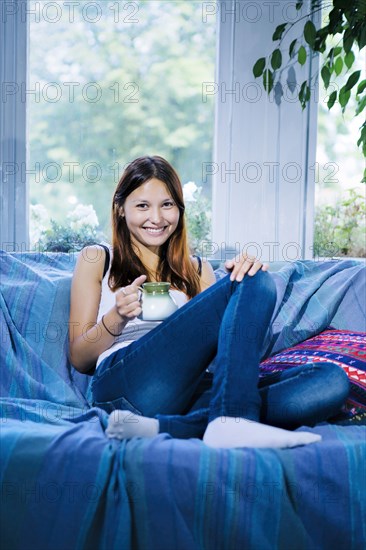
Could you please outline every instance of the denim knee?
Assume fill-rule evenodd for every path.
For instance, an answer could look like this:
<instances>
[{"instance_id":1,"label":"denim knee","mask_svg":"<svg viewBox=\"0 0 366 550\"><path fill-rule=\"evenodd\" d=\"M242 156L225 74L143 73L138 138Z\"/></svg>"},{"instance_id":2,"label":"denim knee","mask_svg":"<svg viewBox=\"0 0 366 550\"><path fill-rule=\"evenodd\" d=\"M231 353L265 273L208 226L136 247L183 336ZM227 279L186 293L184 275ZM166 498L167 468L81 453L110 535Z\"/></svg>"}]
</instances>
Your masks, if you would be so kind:
<instances>
[{"instance_id":1,"label":"denim knee","mask_svg":"<svg viewBox=\"0 0 366 550\"><path fill-rule=\"evenodd\" d=\"M261 295L263 295L266 299L271 298L275 299L277 295L277 291L275 283L272 275L268 272L260 270L256 274L256 275L251 278L259 284L260 284Z\"/></svg>"},{"instance_id":2,"label":"denim knee","mask_svg":"<svg viewBox=\"0 0 366 550\"><path fill-rule=\"evenodd\" d=\"M345 371L338 365L334 363L328 362L330 363L318 363L323 366L323 368L327 370L328 379L330 380L330 384L332 391L332 395L334 400L334 404L338 403L338 408L342 407L349 394L350 390L350 382L348 377Z\"/></svg>"},{"instance_id":3,"label":"denim knee","mask_svg":"<svg viewBox=\"0 0 366 550\"><path fill-rule=\"evenodd\" d=\"M292 368L280 375L278 380L268 384L260 389L263 404L261 414L262 421L270 424L289 429L303 425L308 425L312 426L328 419L339 413L349 393L350 385L347 375L340 366L332 362L315 362L310 364Z\"/></svg>"},{"instance_id":4,"label":"denim knee","mask_svg":"<svg viewBox=\"0 0 366 550\"><path fill-rule=\"evenodd\" d=\"M271 274L265 271L259 270L254 276L250 276L246 274L244 280L246 280L248 285L249 283L252 288L258 288L262 297L266 299L275 299L277 295L276 285L273 278ZM239 285L243 282L237 282L236 280L232 282L235 285Z\"/></svg>"},{"instance_id":5,"label":"denim knee","mask_svg":"<svg viewBox=\"0 0 366 550\"><path fill-rule=\"evenodd\" d=\"M320 375L319 382L322 382L321 386L322 406L327 413L326 417L330 417L338 412L344 404L349 394L350 388L350 383L347 375L340 366L332 362L317 362L312 365L314 370L315 368Z\"/></svg>"}]
</instances>

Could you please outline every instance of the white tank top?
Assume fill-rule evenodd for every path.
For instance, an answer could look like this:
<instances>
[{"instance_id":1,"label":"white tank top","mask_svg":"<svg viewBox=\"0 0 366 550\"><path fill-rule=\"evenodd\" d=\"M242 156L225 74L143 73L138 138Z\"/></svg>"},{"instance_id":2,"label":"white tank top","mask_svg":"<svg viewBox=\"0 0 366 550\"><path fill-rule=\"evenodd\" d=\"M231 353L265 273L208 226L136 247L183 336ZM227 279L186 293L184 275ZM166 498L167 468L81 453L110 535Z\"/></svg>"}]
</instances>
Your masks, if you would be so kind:
<instances>
[{"instance_id":1,"label":"white tank top","mask_svg":"<svg viewBox=\"0 0 366 550\"><path fill-rule=\"evenodd\" d=\"M97 369L102 360L118 349L125 347L137 340L164 321L146 321L136 318L127 323L121 335L117 337L111 347L102 353L98 358L96 367ZM108 285L108 281L112 259L112 248L109 246L111 258L110 259L109 267L102 281L101 292L101 298L97 318L97 322L101 321L101 317L109 311L115 304L115 293L111 291ZM179 308L188 302L188 296L183 292L172 288L169 292Z\"/></svg>"}]
</instances>

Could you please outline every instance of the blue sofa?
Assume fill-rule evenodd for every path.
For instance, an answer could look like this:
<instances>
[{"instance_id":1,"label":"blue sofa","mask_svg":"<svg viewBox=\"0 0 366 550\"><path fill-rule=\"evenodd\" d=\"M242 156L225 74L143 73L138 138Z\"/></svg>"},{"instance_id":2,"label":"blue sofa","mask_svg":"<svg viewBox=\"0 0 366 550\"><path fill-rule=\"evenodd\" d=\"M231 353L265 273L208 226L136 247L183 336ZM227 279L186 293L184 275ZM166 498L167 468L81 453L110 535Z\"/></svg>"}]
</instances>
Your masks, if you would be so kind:
<instances>
[{"instance_id":1,"label":"blue sofa","mask_svg":"<svg viewBox=\"0 0 366 550\"><path fill-rule=\"evenodd\" d=\"M1 375L0 379L1 431L1 547L7 550L132 549L158 550L233 549L266 550L335 549L360 550L366 546L366 426L322 423L310 429L324 437L320 443L286 450L254 449L215 450L207 447L199 439L177 440L164 433L152 439L135 438L125 441L109 440L105 435L107 413L90 405L90 377L75 372L67 359L67 340L70 282L77 254L1 253ZM358 261L326 262L300 261L285 265L273 274L277 286L278 298L273 320L273 328L266 343L268 354L274 354L320 332L329 326L365 332L365 265ZM221 268L215 272L218 278L225 274Z\"/></svg>"}]
</instances>

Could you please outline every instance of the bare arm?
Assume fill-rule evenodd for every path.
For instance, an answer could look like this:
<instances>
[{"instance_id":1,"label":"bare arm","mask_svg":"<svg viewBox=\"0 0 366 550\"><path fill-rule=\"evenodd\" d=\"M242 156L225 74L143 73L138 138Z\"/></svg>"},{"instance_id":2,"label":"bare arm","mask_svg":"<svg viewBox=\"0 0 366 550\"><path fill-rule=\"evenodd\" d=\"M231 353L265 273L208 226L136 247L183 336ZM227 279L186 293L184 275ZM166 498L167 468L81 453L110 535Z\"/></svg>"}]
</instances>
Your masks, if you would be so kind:
<instances>
[{"instance_id":1,"label":"bare arm","mask_svg":"<svg viewBox=\"0 0 366 550\"><path fill-rule=\"evenodd\" d=\"M202 270L200 283L201 285L201 292L213 285L216 281L216 277L214 273L213 269L209 261L208 261L204 259L202 261Z\"/></svg>"},{"instance_id":2,"label":"bare arm","mask_svg":"<svg viewBox=\"0 0 366 550\"><path fill-rule=\"evenodd\" d=\"M72 279L69 327L69 340L70 360L73 366L80 372L85 373L94 367L100 354L110 347L116 339L105 328L101 322L97 323L97 318L101 296L101 287L105 255L105 251L97 245L85 247L79 255ZM147 278L143 275L138 278L128 287L127 296L119 291L116 292L116 303L104 316L104 323L113 334L121 334L128 321L140 314L141 310L138 300L137 286Z\"/></svg>"}]
</instances>

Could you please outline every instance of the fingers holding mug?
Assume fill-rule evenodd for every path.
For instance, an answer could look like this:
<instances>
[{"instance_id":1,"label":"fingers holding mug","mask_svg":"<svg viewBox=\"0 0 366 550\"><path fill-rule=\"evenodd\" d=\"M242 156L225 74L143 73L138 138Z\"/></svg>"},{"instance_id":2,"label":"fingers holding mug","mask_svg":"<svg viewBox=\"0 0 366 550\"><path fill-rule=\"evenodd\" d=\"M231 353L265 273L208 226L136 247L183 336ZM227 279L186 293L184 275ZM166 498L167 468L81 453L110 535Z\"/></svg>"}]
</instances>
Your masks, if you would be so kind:
<instances>
[{"instance_id":1,"label":"fingers holding mug","mask_svg":"<svg viewBox=\"0 0 366 550\"><path fill-rule=\"evenodd\" d=\"M135 280L132 284L125 287L121 287L116 294L116 307L118 312L121 317L127 320L131 320L141 314L142 309L141 308L139 292L138 286L146 279L146 275L142 275L135 279Z\"/></svg>"}]
</instances>

